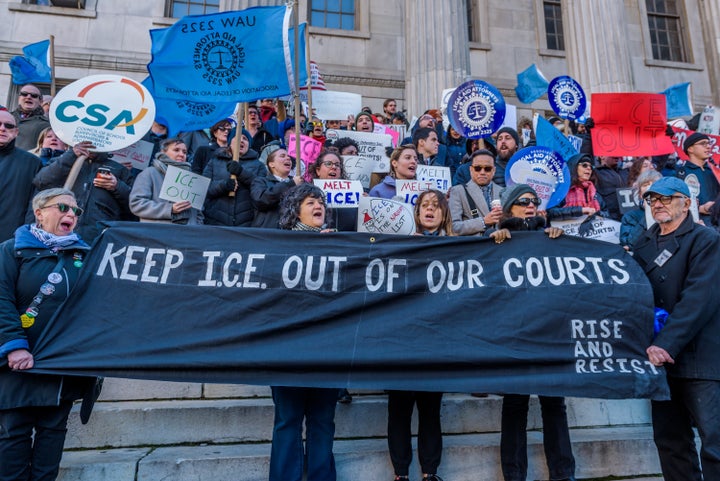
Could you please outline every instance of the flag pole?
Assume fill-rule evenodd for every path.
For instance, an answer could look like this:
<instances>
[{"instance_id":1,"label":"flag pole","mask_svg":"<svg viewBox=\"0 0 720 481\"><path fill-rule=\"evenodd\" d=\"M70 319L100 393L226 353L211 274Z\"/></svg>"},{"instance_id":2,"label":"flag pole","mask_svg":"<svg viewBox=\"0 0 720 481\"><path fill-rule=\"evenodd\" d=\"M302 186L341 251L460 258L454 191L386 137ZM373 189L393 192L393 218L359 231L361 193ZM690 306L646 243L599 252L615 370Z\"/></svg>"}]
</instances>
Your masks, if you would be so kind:
<instances>
[{"instance_id":1,"label":"flag pole","mask_svg":"<svg viewBox=\"0 0 720 481\"><path fill-rule=\"evenodd\" d=\"M49 63L51 72L51 76L50 95L54 97L56 93L56 84L55 69L54 46L54 35L50 35L49 40L50 40L49 49Z\"/></svg>"},{"instance_id":2,"label":"flag pole","mask_svg":"<svg viewBox=\"0 0 720 481\"><path fill-rule=\"evenodd\" d=\"M232 153L232 161L239 162L239 151L240 137L242 134L244 111L248 110L244 107L247 104L238 102L236 106L235 115L237 121L236 126L236 131L235 136L232 141L231 149ZM228 197L235 197L236 194L234 190L228 193ZM232 174L230 178L236 181L237 179L236 175Z\"/></svg>"},{"instance_id":3,"label":"flag pole","mask_svg":"<svg viewBox=\"0 0 720 481\"><path fill-rule=\"evenodd\" d=\"M311 59L310 52L309 31L307 27L305 30L306 58L307 80L308 109L310 120L312 120L314 116L312 105L312 88Z\"/></svg>"},{"instance_id":4,"label":"flag pole","mask_svg":"<svg viewBox=\"0 0 720 481\"><path fill-rule=\"evenodd\" d=\"M300 112L301 108L299 90L299 34L298 29L299 19L298 8L299 10L298 0L293 0L293 16L294 38L294 81L293 90L294 106L295 128L296 141L295 146L296 172L297 177L301 175L301 151L300 138L301 134L300 125Z\"/></svg>"}]
</instances>

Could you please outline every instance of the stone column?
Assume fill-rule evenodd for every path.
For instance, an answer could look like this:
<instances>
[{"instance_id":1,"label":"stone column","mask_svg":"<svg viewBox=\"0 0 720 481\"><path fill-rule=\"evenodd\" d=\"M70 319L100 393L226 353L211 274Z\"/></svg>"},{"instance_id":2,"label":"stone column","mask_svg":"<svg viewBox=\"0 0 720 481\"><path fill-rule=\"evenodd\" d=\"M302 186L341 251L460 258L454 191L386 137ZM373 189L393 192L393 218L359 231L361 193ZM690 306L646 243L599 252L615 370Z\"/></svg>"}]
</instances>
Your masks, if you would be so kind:
<instances>
[{"instance_id":1,"label":"stone column","mask_svg":"<svg viewBox=\"0 0 720 481\"><path fill-rule=\"evenodd\" d=\"M711 92L713 105L720 106L720 3L716 0L699 0L700 7L699 17L701 18L705 50L706 63L711 87Z\"/></svg>"},{"instance_id":2,"label":"stone column","mask_svg":"<svg viewBox=\"0 0 720 481\"><path fill-rule=\"evenodd\" d=\"M429 108L439 108L442 90L455 87L467 79L470 69L467 24L465 0L405 0L405 28L406 102L409 116L418 115Z\"/></svg>"},{"instance_id":3,"label":"stone column","mask_svg":"<svg viewBox=\"0 0 720 481\"><path fill-rule=\"evenodd\" d=\"M627 18L623 0L588 0L574 1L563 1L563 27L565 35L565 46L568 68L568 74L580 83L589 98L592 93L613 92L631 92L635 90L632 76L631 63L627 42L628 37L624 19Z\"/></svg>"}]
</instances>

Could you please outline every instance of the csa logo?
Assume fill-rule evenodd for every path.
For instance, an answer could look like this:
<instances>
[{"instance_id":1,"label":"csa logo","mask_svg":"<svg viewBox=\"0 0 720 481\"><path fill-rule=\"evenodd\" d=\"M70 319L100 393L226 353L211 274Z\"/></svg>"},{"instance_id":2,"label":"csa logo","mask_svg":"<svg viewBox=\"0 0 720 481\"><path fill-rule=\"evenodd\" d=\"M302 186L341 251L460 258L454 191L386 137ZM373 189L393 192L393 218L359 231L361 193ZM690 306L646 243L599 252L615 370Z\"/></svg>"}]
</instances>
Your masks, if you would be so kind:
<instances>
[{"instance_id":1,"label":"csa logo","mask_svg":"<svg viewBox=\"0 0 720 481\"><path fill-rule=\"evenodd\" d=\"M244 67L245 57L244 48L230 32L217 33L213 32L201 38L196 44L193 53L194 69L203 71L202 78L212 85L229 85L239 78Z\"/></svg>"}]
</instances>

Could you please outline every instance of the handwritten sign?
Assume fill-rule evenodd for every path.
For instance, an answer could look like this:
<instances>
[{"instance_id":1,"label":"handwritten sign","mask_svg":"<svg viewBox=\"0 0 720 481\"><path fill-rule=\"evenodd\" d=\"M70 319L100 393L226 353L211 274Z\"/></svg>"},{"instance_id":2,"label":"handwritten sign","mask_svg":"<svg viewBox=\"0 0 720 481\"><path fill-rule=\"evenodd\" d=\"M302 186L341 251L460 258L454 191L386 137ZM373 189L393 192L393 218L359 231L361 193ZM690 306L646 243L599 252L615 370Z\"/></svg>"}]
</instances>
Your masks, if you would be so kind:
<instances>
[{"instance_id":1,"label":"handwritten sign","mask_svg":"<svg viewBox=\"0 0 720 481\"><path fill-rule=\"evenodd\" d=\"M335 141L340 138L345 137L351 138L357 142L359 147L358 154L363 157L373 160L375 164L373 172L382 173L387 173L390 169L390 160L386 153L386 147L392 147L392 136L385 134L380 134L364 132L348 131L330 129L326 131L326 139Z\"/></svg>"},{"instance_id":2,"label":"handwritten sign","mask_svg":"<svg viewBox=\"0 0 720 481\"><path fill-rule=\"evenodd\" d=\"M210 182L210 179L186 170L173 166L168 166L161 189L161 193L159 198L173 202L190 201L193 208L202 209Z\"/></svg>"},{"instance_id":3,"label":"handwritten sign","mask_svg":"<svg viewBox=\"0 0 720 481\"><path fill-rule=\"evenodd\" d=\"M150 165L153 143L146 141L140 140L135 143L127 147L113 152L113 160L127 167L129 166L141 170L143 170Z\"/></svg>"},{"instance_id":4,"label":"handwritten sign","mask_svg":"<svg viewBox=\"0 0 720 481\"><path fill-rule=\"evenodd\" d=\"M407 204L388 199L369 197L361 197L359 205L357 231L387 234L410 235L415 234L415 228L413 209Z\"/></svg>"},{"instance_id":5,"label":"handwritten sign","mask_svg":"<svg viewBox=\"0 0 720 481\"><path fill-rule=\"evenodd\" d=\"M624 214L634 209L639 205L639 201L635 192L633 188L629 187L616 188L616 194L617 196L619 209L622 214Z\"/></svg>"},{"instance_id":6,"label":"handwritten sign","mask_svg":"<svg viewBox=\"0 0 720 481\"><path fill-rule=\"evenodd\" d=\"M568 235L599 240L615 244L619 244L619 236L621 223L614 220L596 217L583 226L588 216L583 216L575 219L561 221L553 220L553 226L561 228Z\"/></svg>"},{"instance_id":7,"label":"handwritten sign","mask_svg":"<svg viewBox=\"0 0 720 481\"><path fill-rule=\"evenodd\" d=\"M353 180L315 179L314 184L325 192L326 196L327 206L331 208L358 208L360 199L363 194L363 189L362 184L358 181Z\"/></svg>"},{"instance_id":8,"label":"handwritten sign","mask_svg":"<svg viewBox=\"0 0 720 481\"><path fill-rule=\"evenodd\" d=\"M606 93L592 95L592 117L596 125L591 131L594 155L599 156L651 156L667 154L674 150L669 138L665 134L667 117L665 96L661 94L635 93Z\"/></svg>"},{"instance_id":9,"label":"handwritten sign","mask_svg":"<svg viewBox=\"0 0 720 481\"><path fill-rule=\"evenodd\" d=\"M322 120L345 120L350 114L354 115L362 109L362 96L358 94L345 92L331 91L319 91L313 90L312 96L313 98L313 109L316 116Z\"/></svg>"},{"instance_id":10,"label":"handwritten sign","mask_svg":"<svg viewBox=\"0 0 720 481\"><path fill-rule=\"evenodd\" d=\"M672 127L674 134L671 140L673 146L676 153L681 160L688 160L688 156L683 149L683 144L689 135L695 132L675 127ZM707 134L710 139L711 149L711 155L715 164L720 164L720 136Z\"/></svg>"},{"instance_id":11,"label":"handwritten sign","mask_svg":"<svg viewBox=\"0 0 720 481\"><path fill-rule=\"evenodd\" d=\"M432 166L420 164L417 166L416 175L417 179L422 183L429 184L435 189L445 193L449 190L452 185L452 179L450 169L449 167L439 166Z\"/></svg>"},{"instance_id":12,"label":"handwritten sign","mask_svg":"<svg viewBox=\"0 0 720 481\"><path fill-rule=\"evenodd\" d=\"M394 199L407 204L414 206L420 193L427 190L434 188L432 182L414 180L396 179L396 195Z\"/></svg>"},{"instance_id":13,"label":"handwritten sign","mask_svg":"<svg viewBox=\"0 0 720 481\"><path fill-rule=\"evenodd\" d=\"M709 105L704 108L702 113L701 113L698 125L698 132L714 135L720 134L720 110L716 107Z\"/></svg>"},{"instance_id":14,"label":"handwritten sign","mask_svg":"<svg viewBox=\"0 0 720 481\"><path fill-rule=\"evenodd\" d=\"M308 173L308 166L316 160L323 146L322 143L308 136L301 135L300 140L301 169L302 175L305 176L306 180L309 180ZM288 152L293 158L296 154L296 137L294 133L291 133L288 140Z\"/></svg>"},{"instance_id":15,"label":"handwritten sign","mask_svg":"<svg viewBox=\"0 0 720 481\"><path fill-rule=\"evenodd\" d=\"M349 156L343 155L344 170L348 179L359 181L364 189L369 189L370 187L371 178L375 164L374 160L359 156Z\"/></svg>"}]
</instances>

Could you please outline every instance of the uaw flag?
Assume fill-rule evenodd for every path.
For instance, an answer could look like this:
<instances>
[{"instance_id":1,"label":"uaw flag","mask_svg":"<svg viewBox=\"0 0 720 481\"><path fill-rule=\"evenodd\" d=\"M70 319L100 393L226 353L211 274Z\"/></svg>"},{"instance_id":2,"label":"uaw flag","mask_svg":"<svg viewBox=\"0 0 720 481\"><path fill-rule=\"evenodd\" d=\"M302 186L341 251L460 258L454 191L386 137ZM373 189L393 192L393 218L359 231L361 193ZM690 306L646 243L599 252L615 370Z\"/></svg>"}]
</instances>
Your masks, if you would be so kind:
<instances>
[{"instance_id":1,"label":"uaw flag","mask_svg":"<svg viewBox=\"0 0 720 481\"><path fill-rule=\"evenodd\" d=\"M22 50L24 56L15 56L10 59L9 64L12 74L12 80L14 84L24 84L32 82L50 82L52 73L49 60L49 55L50 39L27 45Z\"/></svg>"},{"instance_id":2,"label":"uaw flag","mask_svg":"<svg viewBox=\"0 0 720 481\"><path fill-rule=\"evenodd\" d=\"M294 48L293 35L288 35L290 29L286 28L292 7L279 6L275 7L255 7L240 11L225 12L207 15L185 16L169 28L150 30L152 61L147 65L157 98L206 103L211 102L248 102L263 98L271 98L287 95L291 92L286 61ZM301 62L300 83L308 75ZM304 50L302 37L299 49Z\"/></svg>"},{"instance_id":3,"label":"uaw flag","mask_svg":"<svg viewBox=\"0 0 720 481\"><path fill-rule=\"evenodd\" d=\"M310 87L314 90L321 90L326 91L327 89L325 85L324 80L320 71L318 64L314 61L310 61L310 73L309 71ZM307 84L301 86L299 90L307 90L308 88Z\"/></svg>"}]
</instances>

